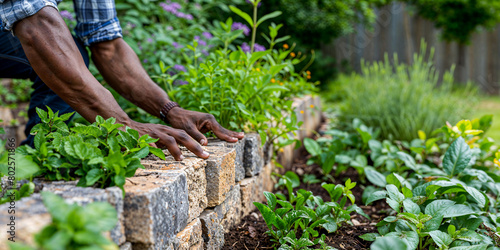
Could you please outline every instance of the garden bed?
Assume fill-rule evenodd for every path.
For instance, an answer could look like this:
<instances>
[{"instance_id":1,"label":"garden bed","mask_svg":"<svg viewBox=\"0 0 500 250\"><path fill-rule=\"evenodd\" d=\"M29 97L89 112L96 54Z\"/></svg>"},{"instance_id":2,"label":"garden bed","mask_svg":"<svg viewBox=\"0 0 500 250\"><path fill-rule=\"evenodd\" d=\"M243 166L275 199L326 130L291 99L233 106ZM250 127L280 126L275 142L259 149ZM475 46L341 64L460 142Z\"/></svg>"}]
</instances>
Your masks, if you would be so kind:
<instances>
[{"instance_id":1,"label":"garden bed","mask_svg":"<svg viewBox=\"0 0 500 250\"><path fill-rule=\"evenodd\" d=\"M361 204L363 189L357 171L350 168L335 178L334 184L343 184L348 179L359 184L352 190L358 204L371 219L371 221L364 217L358 214L354 214L351 218L353 225L346 224L334 233L327 234L326 230L321 231L327 235L324 243L338 249L368 249L371 243L360 238L358 236L368 233L373 233L377 232L375 224L387 215L387 211L390 207L384 202L376 202L372 205L368 206ZM225 234L225 243L223 249L239 250L242 249L273 249L274 244L269 236L265 233L268 228L262 216L258 210L254 210L250 215L245 216L239 224L232 227L230 231ZM312 174L321 179L320 167L316 164L308 165L305 163L310 156L303 148L297 153L301 154L294 161L292 166L284 170L298 173L301 178L307 174ZM330 200L328 192L318 183L309 184L301 183L299 187L293 190L304 189L311 192L315 195L319 196L324 200ZM286 190L280 190L286 195ZM349 201L346 205L350 205Z\"/></svg>"}]
</instances>

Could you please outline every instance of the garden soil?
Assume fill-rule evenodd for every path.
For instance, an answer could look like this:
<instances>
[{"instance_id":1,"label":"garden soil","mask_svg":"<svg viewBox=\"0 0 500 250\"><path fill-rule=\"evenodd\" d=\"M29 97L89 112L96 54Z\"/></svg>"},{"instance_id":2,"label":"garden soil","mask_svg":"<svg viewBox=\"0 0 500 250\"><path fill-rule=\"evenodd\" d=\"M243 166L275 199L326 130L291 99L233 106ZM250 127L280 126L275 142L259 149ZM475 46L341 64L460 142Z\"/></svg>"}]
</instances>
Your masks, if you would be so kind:
<instances>
[{"instance_id":1,"label":"garden soil","mask_svg":"<svg viewBox=\"0 0 500 250\"><path fill-rule=\"evenodd\" d=\"M366 214L371 217L371 221L364 217L355 213L352 214L351 219L352 225L345 224L335 232L329 234L325 231L319 232L327 235L325 242L328 245L340 249L369 249L370 244L372 243L359 238L360 235L377 232L375 224L386 216L386 212L389 208L385 202L378 201L369 206L364 206L361 201L363 189L356 170L351 168L336 177L334 181L335 184L344 184L347 179L358 183L352 191L356 199L356 204L363 209ZM263 218L257 209L249 215L243 218L241 223L233 227L229 232L225 234L225 244L223 249L234 250L275 249L270 237L265 233L268 229ZM295 161L290 170L301 176L305 174L313 174L321 178L320 166L316 165L308 166L306 163L309 156L304 149L299 157ZM296 190L303 189L310 191L315 195L321 196L325 201L329 201L330 199L327 191L321 187L321 183L313 184L306 184L302 183ZM286 195L286 190L279 190Z\"/></svg>"}]
</instances>

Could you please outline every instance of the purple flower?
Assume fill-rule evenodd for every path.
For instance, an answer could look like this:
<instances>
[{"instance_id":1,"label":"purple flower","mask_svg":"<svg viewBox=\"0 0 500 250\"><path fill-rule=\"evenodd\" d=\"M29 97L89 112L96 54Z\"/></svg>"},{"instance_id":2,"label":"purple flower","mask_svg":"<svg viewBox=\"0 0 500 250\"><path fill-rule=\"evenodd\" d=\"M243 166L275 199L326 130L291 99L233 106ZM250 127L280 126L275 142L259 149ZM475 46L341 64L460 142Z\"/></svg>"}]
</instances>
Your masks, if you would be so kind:
<instances>
[{"instance_id":1,"label":"purple flower","mask_svg":"<svg viewBox=\"0 0 500 250\"><path fill-rule=\"evenodd\" d=\"M174 29L173 28L172 26L167 26L167 28L166 29L170 31Z\"/></svg>"},{"instance_id":2,"label":"purple flower","mask_svg":"<svg viewBox=\"0 0 500 250\"><path fill-rule=\"evenodd\" d=\"M183 47L183 46L179 44L176 42L172 42L172 47L173 45L175 49L179 49Z\"/></svg>"},{"instance_id":3,"label":"purple flower","mask_svg":"<svg viewBox=\"0 0 500 250\"><path fill-rule=\"evenodd\" d=\"M182 80L177 80L179 79L175 80L174 80L173 84L176 85L180 85L178 86L183 85L187 85L188 83L189 82Z\"/></svg>"},{"instance_id":4,"label":"purple flower","mask_svg":"<svg viewBox=\"0 0 500 250\"><path fill-rule=\"evenodd\" d=\"M253 5L253 4L250 0L246 0L246 2ZM262 1L260 2L259 3L257 7L260 7L262 3Z\"/></svg>"},{"instance_id":5,"label":"purple flower","mask_svg":"<svg viewBox=\"0 0 500 250\"><path fill-rule=\"evenodd\" d=\"M153 41L153 39L152 38L148 38L147 41L148 43L152 43Z\"/></svg>"},{"instance_id":6,"label":"purple flower","mask_svg":"<svg viewBox=\"0 0 500 250\"><path fill-rule=\"evenodd\" d=\"M239 22L234 22L232 25L231 30L243 30L244 35L247 36L248 36L250 32L250 28L244 24Z\"/></svg>"},{"instance_id":7,"label":"purple flower","mask_svg":"<svg viewBox=\"0 0 500 250\"><path fill-rule=\"evenodd\" d=\"M207 45L206 41L200 39L200 36L195 36L194 39L197 40L199 45L203 46L207 46Z\"/></svg>"},{"instance_id":8,"label":"purple flower","mask_svg":"<svg viewBox=\"0 0 500 250\"><path fill-rule=\"evenodd\" d=\"M68 21L73 21L74 19L72 15L69 11L64 10L60 12L60 15L65 19L70 20Z\"/></svg>"},{"instance_id":9,"label":"purple flower","mask_svg":"<svg viewBox=\"0 0 500 250\"><path fill-rule=\"evenodd\" d=\"M174 65L173 68L174 69L178 71L181 71L185 72L186 70L184 66L182 65Z\"/></svg>"},{"instance_id":10,"label":"purple flower","mask_svg":"<svg viewBox=\"0 0 500 250\"><path fill-rule=\"evenodd\" d=\"M254 45L254 52L263 51L267 50L266 49L265 47L256 43Z\"/></svg>"},{"instance_id":11,"label":"purple flower","mask_svg":"<svg viewBox=\"0 0 500 250\"><path fill-rule=\"evenodd\" d=\"M176 16L180 18L183 18L188 20L192 20L193 18L194 17L190 14L187 14L182 12L179 12L175 13Z\"/></svg>"},{"instance_id":12,"label":"purple flower","mask_svg":"<svg viewBox=\"0 0 500 250\"><path fill-rule=\"evenodd\" d=\"M164 10L173 14L177 14L179 9L183 8L182 7L179 3L175 2L172 2L168 1L163 3L163 2L159 4Z\"/></svg>"},{"instance_id":13,"label":"purple flower","mask_svg":"<svg viewBox=\"0 0 500 250\"><path fill-rule=\"evenodd\" d=\"M203 32L202 34L205 38L209 40L213 38L213 35L209 32Z\"/></svg>"},{"instance_id":14,"label":"purple flower","mask_svg":"<svg viewBox=\"0 0 500 250\"><path fill-rule=\"evenodd\" d=\"M251 52L251 48L250 45L248 45L245 41L241 46L242 51L247 53L250 52ZM266 49L265 47L256 43L254 45L254 52L263 51L267 50Z\"/></svg>"},{"instance_id":15,"label":"purple flower","mask_svg":"<svg viewBox=\"0 0 500 250\"><path fill-rule=\"evenodd\" d=\"M251 50L251 48L245 41L241 46L242 51L246 53L250 52Z\"/></svg>"},{"instance_id":16,"label":"purple flower","mask_svg":"<svg viewBox=\"0 0 500 250\"><path fill-rule=\"evenodd\" d=\"M201 53L202 51L202 55L203 54L206 56L210 55L209 54L207 50L206 49L202 49Z\"/></svg>"},{"instance_id":17,"label":"purple flower","mask_svg":"<svg viewBox=\"0 0 500 250\"><path fill-rule=\"evenodd\" d=\"M144 58L143 63L147 63L148 61L149 60L145 59Z\"/></svg>"}]
</instances>

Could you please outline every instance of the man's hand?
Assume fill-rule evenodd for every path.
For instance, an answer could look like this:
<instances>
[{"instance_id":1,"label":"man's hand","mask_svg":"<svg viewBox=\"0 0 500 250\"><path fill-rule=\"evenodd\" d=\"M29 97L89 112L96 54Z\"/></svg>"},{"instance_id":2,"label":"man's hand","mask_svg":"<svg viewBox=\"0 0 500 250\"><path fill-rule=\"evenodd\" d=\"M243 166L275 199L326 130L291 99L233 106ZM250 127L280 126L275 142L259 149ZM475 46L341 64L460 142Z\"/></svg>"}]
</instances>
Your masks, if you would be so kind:
<instances>
[{"instance_id":1,"label":"man's hand","mask_svg":"<svg viewBox=\"0 0 500 250\"><path fill-rule=\"evenodd\" d=\"M136 122L132 122L130 125L131 128L137 130L141 136L147 134L154 138L159 140L155 143L157 147L162 148L167 148L168 150L177 161L184 159L180 150L178 144L185 146L189 150L198 156L205 159L209 157L209 153L203 150L203 148L184 131L182 130L158 124L147 124Z\"/></svg>"},{"instance_id":2,"label":"man's hand","mask_svg":"<svg viewBox=\"0 0 500 250\"><path fill-rule=\"evenodd\" d=\"M202 134L211 131L220 139L224 140L228 142L236 142L244 137L244 132L235 132L228 130L223 127L215 120L214 116L210 114L193 111L185 110L179 107L175 107L168 112L167 117L168 122L175 128L184 130L193 138L197 141L202 145L207 145L208 142L206 137Z\"/></svg>"}]
</instances>

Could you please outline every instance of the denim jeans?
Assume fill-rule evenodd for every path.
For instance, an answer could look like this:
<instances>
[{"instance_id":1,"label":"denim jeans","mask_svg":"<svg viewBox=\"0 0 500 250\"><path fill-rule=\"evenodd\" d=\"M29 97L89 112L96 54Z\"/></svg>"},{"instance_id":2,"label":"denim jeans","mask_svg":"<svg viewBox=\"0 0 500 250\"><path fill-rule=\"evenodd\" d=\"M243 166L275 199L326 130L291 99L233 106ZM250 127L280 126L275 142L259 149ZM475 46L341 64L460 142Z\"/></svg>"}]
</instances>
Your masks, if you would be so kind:
<instances>
[{"instance_id":1,"label":"denim jeans","mask_svg":"<svg viewBox=\"0 0 500 250\"><path fill-rule=\"evenodd\" d=\"M36 107L47 110L46 106L50 107L54 112L59 111L59 114L69 113L75 111L66 103L41 80L31 66L22 48L20 41L9 32L0 31L0 78L29 79L33 82L32 87L33 91L31 95L28 113L29 120L26 126L25 132L27 139L22 142L22 145L27 144L33 147L33 142L34 136L29 134L32 128L41 121L36 112ZM88 53L82 42L73 37L76 44L84 61L88 68L89 62L89 58Z\"/></svg>"}]
</instances>

